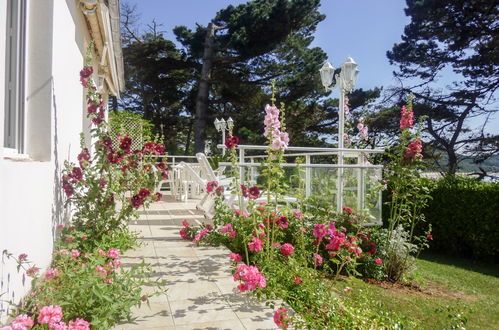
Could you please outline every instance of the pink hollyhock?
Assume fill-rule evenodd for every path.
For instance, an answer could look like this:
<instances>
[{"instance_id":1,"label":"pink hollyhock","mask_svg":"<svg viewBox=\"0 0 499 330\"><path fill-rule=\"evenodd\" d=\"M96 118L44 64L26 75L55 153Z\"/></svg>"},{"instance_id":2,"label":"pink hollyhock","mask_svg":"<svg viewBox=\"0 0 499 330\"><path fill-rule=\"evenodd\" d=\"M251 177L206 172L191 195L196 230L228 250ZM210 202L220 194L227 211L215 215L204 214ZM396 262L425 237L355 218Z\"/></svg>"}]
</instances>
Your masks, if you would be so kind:
<instances>
[{"instance_id":1,"label":"pink hollyhock","mask_svg":"<svg viewBox=\"0 0 499 330\"><path fill-rule=\"evenodd\" d=\"M234 280L243 282L236 287L242 292L249 291L259 288L263 288L266 287L266 280L264 275L260 273L259 269L255 266L248 266L244 264L240 264L236 266L236 270L233 276Z\"/></svg>"},{"instance_id":2,"label":"pink hollyhock","mask_svg":"<svg viewBox=\"0 0 499 330\"><path fill-rule=\"evenodd\" d=\"M86 321L83 319L77 318L77 319L73 321L69 321L69 330L89 330L90 328L90 324Z\"/></svg>"},{"instance_id":3,"label":"pink hollyhock","mask_svg":"<svg viewBox=\"0 0 499 330\"><path fill-rule=\"evenodd\" d=\"M45 278L48 280L53 279L58 277L59 273L58 269L56 268L51 268L47 270L45 274Z\"/></svg>"},{"instance_id":4,"label":"pink hollyhock","mask_svg":"<svg viewBox=\"0 0 499 330\"><path fill-rule=\"evenodd\" d=\"M64 225L60 224L56 226L56 230L61 231L64 229Z\"/></svg>"},{"instance_id":5,"label":"pink hollyhock","mask_svg":"<svg viewBox=\"0 0 499 330\"><path fill-rule=\"evenodd\" d=\"M71 177L73 180L73 182L77 182L82 180L83 178L83 173L80 167L73 167L71 175Z\"/></svg>"},{"instance_id":6,"label":"pink hollyhock","mask_svg":"<svg viewBox=\"0 0 499 330\"><path fill-rule=\"evenodd\" d=\"M54 330L68 330L68 327L66 323L61 321L61 322L54 323L50 323L49 325L49 329Z\"/></svg>"},{"instance_id":7,"label":"pink hollyhock","mask_svg":"<svg viewBox=\"0 0 499 330\"><path fill-rule=\"evenodd\" d=\"M400 127L401 130L404 130L412 128L414 123L413 118L413 111L406 108L406 106L404 105L401 110Z\"/></svg>"},{"instance_id":8,"label":"pink hollyhock","mask_svg":"<svg viewBox=\"0 0 499 330\"><path fill-rule=\"evenodd\" d=\"M253 199L258 199L260 196L260 191L258 187L257 186L253 186L248 189L248 198Z\"/></svg>"},{"instance_id":9,"label":"pink hollyhock","mask_svg":"<svg viewBox=\"0 0 499 330\"><path fill-rule=\"evenodd\" d=\"M351 215L353 214L353 209L349 207L345 206L344 208L343 206L343 212L347 212L350 216Z\"/></svg>"},{"instance_id":10,"label":"pink hollyhock","mask_svg":"<svg viewBox=\"0 0 499 330\"><path fill-rule=\"evenodd\" d=\"M278 133L281 126L279 119L280 110L276 107L275 106L271 106L267 104L265 107L265 110L266 114L264 120L264 124L265 126L264 131L264 135L268 137L272 134L273 135L277 135L274 133Z\"/></svg>"},{"instance_id":11,"label":"pink hollyhock","mask_svg":"<svg viewBox=\"0 0 499 330\"><path fill-rule=\"evenodd\" d=\"M79 256L80 256L80 252L76 249L72 249L71 251L71 255L75 258Z\"/></svg>"},{"instance_id":12,"label":"pink hollyhock","mask_svg":"<svg viewBox=\"0 0 499 330\"><path fill-rule=\"evenodd\" d=\"M182 222L182 224L185 228L189 228L189 225L186 219L185 218Z\"/></svg>"},{"instance_id":13,"label":"pink hollyhock","mask_svg":"<svg viewBox=\"0 0 499 330\"><path fill-rule=\"evenodd\" d=\"M376 258L375 261L375 262L377 265L381 265L383 263L381 259L380 258Z\"/></svg>"},{"instance_id":14,"label":"pink hollyhock","mask_svg":"<svg viewBox=\"0 0 499 330\"><path fill-rule=\"evenodd\" d=\"M257 252L263 251L262 250L263 248L261 239L254 237L250 243L248 243L248 248L249 246L250 251Z\"/></svg>"},{"instance_id":15,"label":"pink hollyhock","mask_svg":"<svg viewBox=\"0 0 499 330\"><path fill-rule=\"evenodd\" d=\"M294 283L297 284L297 285L302 283L302 279L300 277L296 277L294 280Z\"/></svg>"},{"instance_id":16,"label":"pink hollyhock","mask_svg":"<svg viewBox=\"0 0 499 330\"><path fill-rule=\"evenodd\" d=\"M240 255L236 253L230 253L229 258L235 262L236 263L242 262L242 258L241 255Z\"/></svg>"},{"instance_id":17,"label":"pink hollyhock","mask_svg":"<svg viewBox=\"0 0 499 330\"><path fill-rule=\"evenodd\" d=\"M275 312L273 317L274 319L275 324L280 328L283 329L287 329L289 324L289 317L287 313L287 309L285 307L281 307Z\"/></svg>"},{"instance_id":18,"label":"pink hollyhock","mask_svg":"<svg viewBox=\"0 0 499 330\"><path fill-rule=\"evenodd\" d=\"M237 235L236 231L232 231L229 233L229 237L233 239L233 237L234 239Z\"/></svg>"},{"instance_id":19,"label":"pink hollyhock","mask_svg":"<svg viewBox=\"0 0 499 330\"><path fill-rule=\"evenodd\" d=\"M282 245L280 249L281 253L286 257L290 256L293 252L294 254L294 249L293 245L289 243L286 243Z\"/></svg>"},{"instance_id":20,"label":"pink hollyhock","mask_svg":"<svg viewBox=\"0 0 499 330\"><path fill-rule=\"evenodd\" d=\"M74 240L74 238L72 237L68 237L64 240L68 243L72 243Z\"/></svg>"},{"instance_id":21,"label":"pink hollyhock","mask_svg":"<svg viewBox=\"0 0 499 330\"><path fill-rule=\"evenodd\" d=\"M409 159L422 158L422 141L419 139L413 139L408 145L406 149L404 154L404 158Z\"/></svg>"},{"instance_id":22,"label":"pink hollyhock","mask_svg":"<svg viewBox=\"0 0 499 330\"><path fill-rule=\"evenodd\" d=\"M107 253L107 257L114 259L116 259L120 257L120 253L119 249L115 248L110 248Z\"/></svg>"},{"instance_id":23,"label":"pink hollyhock","mask_svg":"<svg viewBox=\"0 0 499 330\"><path fill-rule=\"evenodd\" d=\"M314 252L313 257L314 265L317 267L322 265L323 261L322 255L321 257L319 254L315 253Z\"/></svg>"},{"instance_id":24,"label":"pink hollyhock","mask_svg":"<svg viewBox=\"0 0 499 330\"><path fill-rule=\"evenodd\" d=\"M34 266L26 270L26 275L30 277L34 277L35 276L39 273L40 269L41 268L35 267Z\"/></svg>"},{"instance_id":25,"label":"pink hollyhock","mask_svg":"<svg viewBox=\"0 0 499 330\"><path fill-rule=\"evenodd\" d=\"M104 250L100 249L98 250L98 254L102 256L106 256L106 252Z\"/></svg>"},{"instance_id":26,"label":"pink hollyhock","mask_svg":"<svg viewBox=\"0 0 499 330\"><path fill-rule=\"evenodd\" d=\"M284 229L288 228L289 224L288 218L284 216L280 216L277 220L277 224L279 228Z\"/></svg>"},{"instance_id":27,"label":"pink hollyhock","mask_svg":"<svg viewBox=\"0 0 499 330\"><path fill-rule=\"evenodd\" d=\"M295 216L298 220L302 220L303 216L301 212L297 211L293 212L293 216L294 214Z\"/></svg>"},{"instance_id":28,"label":"pink hollyhock","mask_svg":"<svg viewBox=\"0 0 499 330\"><path fill-rule=\"evenodd\" d=\"M52 323L56 323L62 320L62 308L63 307L50 305L51 306L45 306L41 309L39 314L38 321L40 323L45 323L49 324Z\"/></svg>"},{"instance_id":29,"label":"pink hollyhock","mask_svg":"<svg viewBox=\"0 0 499 330\"><path fill-rule=\"evenodd\" d=\"M206 188L207 193L209 193L213 192L216 187L218 187L218 182L214 181L210 181L212 182L208 182Z\"/></svg>"}]
</instances>

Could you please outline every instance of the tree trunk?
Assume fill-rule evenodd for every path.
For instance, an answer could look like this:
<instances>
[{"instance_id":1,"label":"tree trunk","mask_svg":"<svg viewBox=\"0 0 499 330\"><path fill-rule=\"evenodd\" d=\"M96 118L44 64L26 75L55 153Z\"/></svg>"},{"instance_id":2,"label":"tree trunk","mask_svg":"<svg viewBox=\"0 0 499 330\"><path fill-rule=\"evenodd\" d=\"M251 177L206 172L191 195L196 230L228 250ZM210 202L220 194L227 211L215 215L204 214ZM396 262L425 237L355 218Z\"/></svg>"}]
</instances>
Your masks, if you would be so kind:
<instances>
[{"instance_id":1,"label":"tree trunk","mask_svg":"<svg viewBox=\"0 0 499 330\"><path fill-rule=\"evenodd\" d=\"M204 45L203 62L200 81L199 84L198 94L196 100L195 127L194 133L195 137L195 152L204 152L204 145L206 138L206 129L207 113L209 98L209 91L211 83L211 73L213 62L214 48L215 26L213 23L209 23Z\"/></svg>"},{"instance_id":2,"label":"tree trunk","mask_svg":"<svg viewBox=\"0 0 499 330\"><path fill-rule=\"evenodd\" d=\"M186 138L186 142L185 146L184 155L188 155L188 153L190 146L191 137L193 126L193 121L191 121L189 125L189 128L188 133Z\"/></svg>"},{"instance_id":3,"label":"tree trunk","mask_svg":"<svg viewBox=\"0 0 499 330\"><path fill-rule=\"evenodd\" d=\"M447 172L446 174L451 176L455 175L456 171L457 171L458 161L456 153L453 147L452 149L447 149L448 161L448 167Z\"/></svg>"}]
</instances>

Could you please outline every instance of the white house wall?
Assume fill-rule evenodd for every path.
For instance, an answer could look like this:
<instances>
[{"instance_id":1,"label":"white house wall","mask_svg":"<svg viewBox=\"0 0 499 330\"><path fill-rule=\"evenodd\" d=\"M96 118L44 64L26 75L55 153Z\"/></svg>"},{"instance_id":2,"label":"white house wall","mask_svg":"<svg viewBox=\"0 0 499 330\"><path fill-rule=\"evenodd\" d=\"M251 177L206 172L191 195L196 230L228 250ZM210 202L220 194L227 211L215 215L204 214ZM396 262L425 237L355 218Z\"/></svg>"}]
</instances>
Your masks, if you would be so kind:
<instances>
[{"instance_id":1,"label":"white house wall","mask_svg":"<svg viewBox=\"0 0 499 330\"><path fill-rule=\"evenodd\" d=\"M0 112L0 253L5 249L17 256L22 253L27 253L30 260L43 270L50 264L56 225L64 221L63 198L60 186L60 173L64 160L75 160L79 150L80 131L88 131L88 122L84 117L84 93L79 81L79 72L82 67L88 34L83 15L77 6L78 0L28 0L28 27L26 113L26 152L30 158L9 159L3 157L3 137L4 119L3 112ZM0 293L6 293L0 299L13 299L16 303L30 288L29 277L23 282L23 272L16 272L16 264L3 257L0 261ZM6 11L5 1L0 1L0 109L4 108L5 77L4 70ZM0 301L0 324L6 320L8 305Z\"/></svg>"}]
</instances>

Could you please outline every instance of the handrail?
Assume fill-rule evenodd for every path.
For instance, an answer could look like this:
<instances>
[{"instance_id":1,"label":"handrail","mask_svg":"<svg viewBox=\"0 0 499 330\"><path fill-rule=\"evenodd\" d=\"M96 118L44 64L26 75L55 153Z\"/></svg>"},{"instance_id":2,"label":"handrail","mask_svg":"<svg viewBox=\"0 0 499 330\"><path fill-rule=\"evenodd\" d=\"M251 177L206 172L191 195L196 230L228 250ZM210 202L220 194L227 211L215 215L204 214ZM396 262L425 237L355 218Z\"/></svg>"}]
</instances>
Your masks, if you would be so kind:
<instances>
[{"instance_id":1,"label":"handrail","mask_svg":"<svg viewBox=\"0 0 499 330\"><path fill-rule=\"evenodd\" d=\"M286 151L302 151L329 152L333 153L346 152L372 153L382 153L386 150L382 149L360 149L338 148L312 147L302 147L290 146L286 148ZM249 145L238 145L235 149L242 150L266 150L269 146ZM219 148L223 148L226 146L219 144L216 146Z\"/></svg>"},{"instance_id":2,"label":"handrail","mask_svg":"<svg viewBox=\"0 0 499 330\"><path fill-rule=\"evenodd\" d=\"M378 165L356 164L307 164L301 163L303 164L291 163L281 163L278 165L285 167L292 167L315 168L383 168L383 165ZM237 163L236 165L243 167L243 166L248 167L257 167L261 166L261 163ZM234 164L228 162L219 162L219 165L226 166L230 166Z\"/></svg>"}]
</instances>

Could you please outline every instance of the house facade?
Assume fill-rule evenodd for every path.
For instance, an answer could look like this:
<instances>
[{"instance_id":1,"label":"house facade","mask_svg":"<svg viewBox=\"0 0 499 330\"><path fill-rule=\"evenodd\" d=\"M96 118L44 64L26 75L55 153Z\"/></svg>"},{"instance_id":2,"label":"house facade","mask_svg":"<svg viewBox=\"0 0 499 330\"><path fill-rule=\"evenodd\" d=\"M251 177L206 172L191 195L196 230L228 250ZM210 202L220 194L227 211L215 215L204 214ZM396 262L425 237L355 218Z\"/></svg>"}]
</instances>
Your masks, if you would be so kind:
<instances>
[{"instance_id":1,"label":"house facade","mask_svg":"<svg viewBox=\"0 0 499 330\"><path fill-rule=\"evenodd\" d=\"M83 66L87 47L92 42L94 49L94 80L105 99L111 95L119 97L124 84L119 22L119 0L0 0L0 253L5 250L17 256L23 253L43 272L50 265L56 226L67 221L68 215L64 208L64 198L61 188L61 172L65 160L75 161L80 149L80 132L84 132L85 142L90 148L90 122L86 117L85 91L79 81L79 72ZM15 261L2 254L0 261L0 324L6 320L10 307L5 301L17 302L30 290L30 280L22 269L17 272Z\"/></svg>"}]
</instances>

